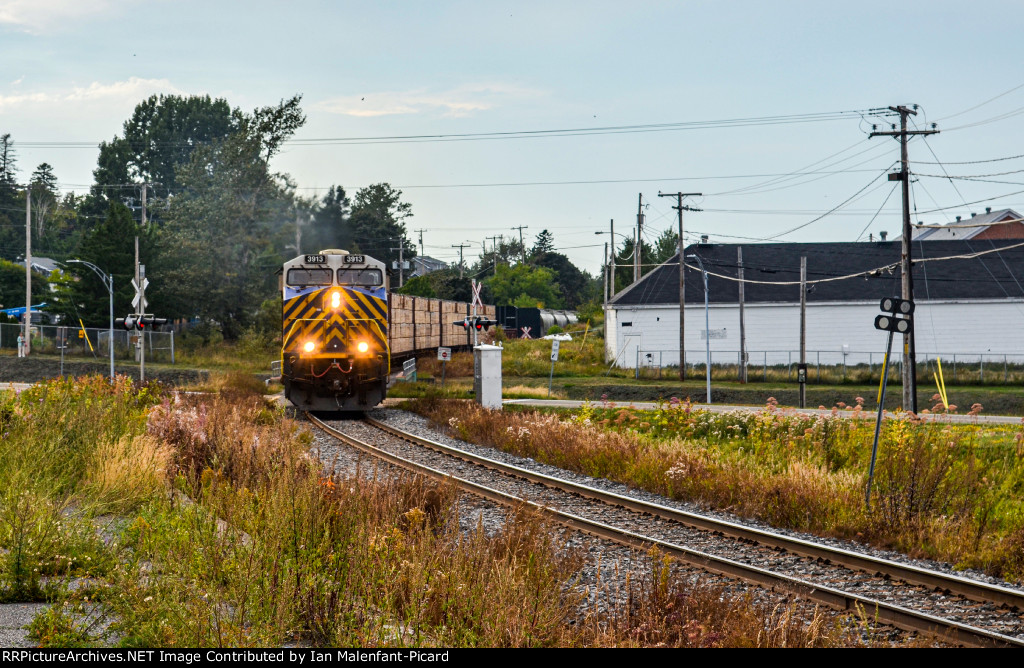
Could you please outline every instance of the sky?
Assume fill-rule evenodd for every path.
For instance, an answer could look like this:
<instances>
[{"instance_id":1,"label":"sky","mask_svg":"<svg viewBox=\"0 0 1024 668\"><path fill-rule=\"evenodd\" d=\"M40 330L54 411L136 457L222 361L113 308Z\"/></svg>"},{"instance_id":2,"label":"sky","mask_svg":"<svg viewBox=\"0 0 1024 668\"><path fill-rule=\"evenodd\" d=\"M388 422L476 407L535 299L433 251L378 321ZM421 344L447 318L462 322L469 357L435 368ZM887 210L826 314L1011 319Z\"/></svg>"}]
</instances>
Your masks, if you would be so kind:
<instances>
[{"instance_id":1,"label":"sky","mask_svg":"<svg viewBox=\"0 0 1024 668\"><path fill-rule=\"evenodd\" d=\"M12 133L22 180L41 162L51 163L63 189L84 192L92 182L99 142L118 136L136 104L152 94L212 95L248 111L301 93L307 121L271 166L290 176L304 196L321 196L330 185L342 185L350 195L365 185L386 182L402 190L415 215L406 222L412 240L431 257L455 262L460 243L472 259L493 236L522 236L529 247L543 229L578 267L597 275L613 219L617 242L633 232L642 198L645 244L678 225L668 192L695 193L683 218L688 242L706 233L712 243L850 241L900 233L900 191L884 174L898 166L899 142L887 137L868 138L874 124L884 131L899 119L884 113L890 105L918 105L911 128L941 131L910 142L913 219L941 224L991 207L1024 209L1024 69L1016 35L1024 17L1024 4L1016 1L861 3L779 2L497 2L493 1L373 2L134 0L0 0L0 133Z\"/></svg>"}]
</instances>

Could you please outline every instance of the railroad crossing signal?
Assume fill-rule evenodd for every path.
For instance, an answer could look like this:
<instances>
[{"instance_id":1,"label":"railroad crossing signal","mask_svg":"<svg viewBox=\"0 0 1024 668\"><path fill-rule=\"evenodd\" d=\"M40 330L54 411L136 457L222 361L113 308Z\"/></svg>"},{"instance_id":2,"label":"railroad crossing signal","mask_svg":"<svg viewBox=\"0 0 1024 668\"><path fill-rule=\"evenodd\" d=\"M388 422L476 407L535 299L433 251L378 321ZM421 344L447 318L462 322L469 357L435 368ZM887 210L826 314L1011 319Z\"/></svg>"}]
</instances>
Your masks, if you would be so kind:
<instances>
[{"instance_id":1,"label":"railroad crossing signal","mask_svg":"<svg viewBox=\"0 0 1024 668\"><path fill-rule=\"evenodd\" d=\"M454 321L453 324L457 326L461 326L466 332L470 332L471 323L468 317L467 317L462 320L458 321Z\"/></svg>"},{"instance_id":2,"label":"railroad crossing signal","mask_svg":"<svg viewBox=\"0 0 1024 668\"><path fill-rule=\"evenodd\" d=\"M127 330L143 330L147 327L154 326L158 326L166 324L168 320L167 318L157 318L150 315L130 315L124 318L119 318L115 319L115 323L118 327L122 327Z\"/></svg>"},{"instance_id":3,"label":"railroad crossing signal","mask_svg":"<svg viewBox=\"0 0 1024 668\"><path fill-rule=\"evenodd\" d=\"M138 316L130 315L124 318L118 318L114 321L116 325L130 331L137 329Z\"/></svg>"},{"instance_id":4,"label":"railroad crossing signal","mask_svg":"<svg viewBox=\"0 0 1024 668\"><path fill-rule=\"evenodd\" d=\"M528 339L532 338L530 334L532 327L528 326L521 327L522 334L520 338L523 339Z\"/></svg>"},{"instance_id":5,"label":"railroad crossing signal","mask_svg":"<svg viewBox=\"0 0 1024 668\"><path fill-rule=\"evenodd\" d=\"M471 280L471 284L472 288L473 296L472 304L475 310L476 305L481 307L479 308L483 308L482 300L481 299L480 294L482 287L482 282L478 282L474 280Z\"/></svg>"},{"instance_id":6,"label":"railroad crossing signal","mask_svg":"<svg viewBox=\"0 0 1024 668\"><path fill-rule=\"evenodd\" d=\"M915 305L913 301L888 297L882 299L880 303L880 309L887 312L900 315L912 315L915 309Z\"/></svg>"},{"instance_id":7,"label":"railroad crossing signal","mask_svg":"<svg viewBox=\"0 0 1024 668\"><path fill-rule=\"evenodd\" d=\"M497 321L478 317L474 318L474 326L477 331L488 331L489 327L497 324Z\"/></svg>"},{"instance_id":8,"label":"railroad crossing signal","mask_svg":"<svg viewBox=\"0 0 1024 668\"><path fill-rule=\"evenodd\" d=\"M148 286L149 282L147 278L143 277L141 280L141 284L136 282L134 278L130 281L136 292L132 302L132 306L142 313L148 305L148 303L144 295L145 291Z\"/></svg>"},{"instance_id":9,"label":"railroad crossing signal","mask_svg":"<svg viewBox=\"0 0 1024 668\"><path fill-rule=\"evenodd\" d=\"M900 318L888 315L878 315L875 319L874 325L876 329L902 334L909 333L912 329L912 320L908 318Z\"/></svg>"}]
</instances>

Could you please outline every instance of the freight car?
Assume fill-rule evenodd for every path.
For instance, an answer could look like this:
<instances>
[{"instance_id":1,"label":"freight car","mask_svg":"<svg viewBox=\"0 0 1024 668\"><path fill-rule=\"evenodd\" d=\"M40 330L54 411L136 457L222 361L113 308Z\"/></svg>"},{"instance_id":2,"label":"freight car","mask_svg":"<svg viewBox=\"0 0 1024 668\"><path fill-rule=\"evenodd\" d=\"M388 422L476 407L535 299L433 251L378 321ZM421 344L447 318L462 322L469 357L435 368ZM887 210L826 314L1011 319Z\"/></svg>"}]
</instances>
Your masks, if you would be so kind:
<instances>
[{"instance_id":1,"label":"freight car","mask_svg":"<svg viewBox=\"0 0 1024 668\"><path fill-rule=\"evenodd\" d=\"M365 411L385 399L392 362L436 351L439 346L468 349L473 343L473 332L457 323L473 314L471 306L465 303L388 293L385 264L369 256L340 250L326 250L314 255L301 255L285 263L282 272L282 326L281 377L287 399L300 408L318 411ZM495 312L493 305L477 309L476 315L493 319Z\"/></svg>"}]
</instances>

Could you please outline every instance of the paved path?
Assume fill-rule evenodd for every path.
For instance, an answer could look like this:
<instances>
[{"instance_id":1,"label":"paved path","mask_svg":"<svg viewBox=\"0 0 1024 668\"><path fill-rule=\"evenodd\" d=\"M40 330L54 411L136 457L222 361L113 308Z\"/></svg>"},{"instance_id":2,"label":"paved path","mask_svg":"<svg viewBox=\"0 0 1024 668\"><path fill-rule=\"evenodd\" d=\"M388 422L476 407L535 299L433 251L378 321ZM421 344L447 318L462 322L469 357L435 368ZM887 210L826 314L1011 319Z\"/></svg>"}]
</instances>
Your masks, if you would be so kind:
<instances>
[{"instance_id":1,"label":"paved path","mask_svg":"<svg viewBox=\"0 0 1024 668\"><path fill-rule=\"evenodd\" d=\"M929 420L959 424L1021 424L1024 419L1018 416L978 415L974 416L956 414L951 415L927 414ZM567 400L505 399L502 403L546 407L579 408L585 401ZM714 412L743 411L762 411L765 406L722 405L694 403L692 408L707 410ZM639 409L653 409L660 405L654 402L637 402L620 401L607 403L620 407L633 407ZM814 415L831 414L831 409L801 409L780 406L778 410L788 413L802 413ZM877 415L876 411L863 410L860 414L862 419L875 419ZM844 416L852 417L852 411L844 410L839 413ZM589 404L600 407L607 404L591 401ZM886 411L886 416L892 416L891 411Z\"/></svg>"},{"instance_id":2,"label":"paved path","mask_svg":"<svg viewBox=\"0 0 1024 668\"><path fill-rule=\"evenodd\" d=\"M23 628L29 624L34 616L49 604L43 603L16 603L0 605L0 647L31 647L35 645L27 638L27 631Z\"/></svg>"}]
</instances>

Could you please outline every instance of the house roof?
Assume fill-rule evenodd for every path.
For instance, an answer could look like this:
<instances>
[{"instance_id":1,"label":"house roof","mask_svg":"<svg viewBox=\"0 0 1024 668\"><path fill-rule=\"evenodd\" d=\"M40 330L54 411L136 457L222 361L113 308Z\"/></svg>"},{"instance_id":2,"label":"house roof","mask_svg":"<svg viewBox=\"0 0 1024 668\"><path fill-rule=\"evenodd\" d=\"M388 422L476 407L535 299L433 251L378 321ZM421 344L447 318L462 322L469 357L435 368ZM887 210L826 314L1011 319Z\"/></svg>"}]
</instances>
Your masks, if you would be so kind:
<instances>
[{"instance_id":1,"label":"house roof","mask_svg":"<svg viewBox=\"0 0 1024 668\"><path fill-rule=\"evenodd\" d=\"M799 301L800 257L807 257L808 302L853 301L874 301L900 294L900 273L901 243L897 241L882 242L729 244L693 244L685 250L686 255L699 255L709 273L737 277L737 248L742 248L745 284L745 303L794 303ZM1024 249L1020 240L917 241L912 245L914 292L918 300L1024 299ZM610 302L614 307L679 303L678 254L631 286L619 292ZM738 282L709 274L709 302L714 303L738 303ZM685 301L692 304L704 302L703 279L696 260L687 259ZM964 255L997 250L976 258L920 262L924 259ZM813 282L852 274L857 277L818 283Z\"/></svg>"},{"instance_id":2,"label":"house roof","mask_svg":"<svg viewBox=\"0 0 1024 668\"><path fill-rule=\"evenodd\" d=\"M911 236L915 241L962 240L968 240L989 232L1010 232L999 228L1004 226L991 225L1004 220L1020 221L1022 215L1011 209L1003 209L996 211L987 211L983 214L960 220L941 227L925 227L915 228ZM1020 222L1011 224L1018 229L1007 237L1024 238L1024 226Z\"/></svg>"},{"instance_id":3,"label":"house roof","mask_svg":"<svg viewBox=\"0 0 1024 668\"><path fill-rule=\"evenodd\" d=\"M415 256L412 258L413 270L409 278L423 275L446 268L448 265L444 262L428 256Z\"/></svg>"}]
</instances>

